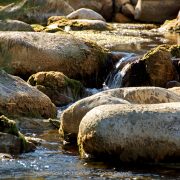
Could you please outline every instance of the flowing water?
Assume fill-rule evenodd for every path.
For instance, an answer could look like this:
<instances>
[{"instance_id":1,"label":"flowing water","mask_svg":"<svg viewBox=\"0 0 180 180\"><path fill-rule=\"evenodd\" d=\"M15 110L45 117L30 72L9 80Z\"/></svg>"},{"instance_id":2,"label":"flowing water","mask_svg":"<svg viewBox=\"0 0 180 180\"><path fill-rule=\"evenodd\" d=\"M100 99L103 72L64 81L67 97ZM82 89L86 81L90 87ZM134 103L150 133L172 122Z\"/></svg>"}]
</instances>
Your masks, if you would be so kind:
<instances>
[{"instance_id":1,"label":"flowing water","mask_svg":"<svg viewBox=\"0 0 180 180\"><path fill-rule=\"evenodd\" d=\"M29 153L25 153L13 159L9 160L4 160L0 161L0 179L9 179L7 180L16 179L29 179L27 180L35 179L39 180L48 179L116 179L124 179L128 180L133 179L168 179L180 179L180 164L174 164L142 165L142 166L117 163L107 162L103 162L92 160L87 161L79 158L77 150L72 148L68 150L63 148L62 140L60 138L58 134L58 130L53 130L49 131L46 131L42 133L34 132L28 135L39 138L43 139L42 144L33 152ZM129 45L124 45L112 46L108 44L111 49L115 51L123 51L124 53L123 57L119 61L116 68L119 68L123 62L142 54L152 47L156 46L158 44L162 44L163 42L167 42L173 44L179 43L179 35L174 35L166 34L166 37L160 36L154 36L154 34L147 37L152 40L139 44L134 44L131 49ZM107 79L111 88L117 87L121 82L117 80L117 76L122 76L122 71L119 75L120 70L115 76L111 76ZM139 35L146 38L147 36L146 33ZM93 90L93 94L97 92L96 90ZM25 133L28 133L27 129ZM126 30L126 35L128 33Z\"/></svg>"}]
</instances>

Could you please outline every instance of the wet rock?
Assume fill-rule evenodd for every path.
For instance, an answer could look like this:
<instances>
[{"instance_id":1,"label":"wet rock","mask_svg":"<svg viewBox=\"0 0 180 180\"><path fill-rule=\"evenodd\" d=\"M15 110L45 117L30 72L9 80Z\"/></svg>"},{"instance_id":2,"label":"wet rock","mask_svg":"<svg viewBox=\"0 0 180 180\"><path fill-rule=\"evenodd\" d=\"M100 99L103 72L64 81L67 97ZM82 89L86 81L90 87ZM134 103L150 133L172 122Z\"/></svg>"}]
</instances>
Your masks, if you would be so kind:
<instances>
[{"instance_id":1,"label":"wet rock","mask_svg":"<svg viewBox=\"0 0 180 180\"><path fill-rule=\"evenodd\" d=\"M48 0L22 0L18 2L17 2L0 9L0 17L6 19L17 19L26 22L31 23L46 24L47 20L50 16L61 15L66 15L74 11L73 10L73 9L66 1L62 0L52 0L54 1Z\"/></svg>"},{"instance_id":2,"label":"wet rock","mask_svg":"<svg viewBox=\"0 0 180 180\"><path fill-rule=\"evenodd\" d=\"M25 116L32 117L42 117L46 118L53 117L51 118L56 117L56 108L55 106L47 96L35 88L31 86L21 79L21 78L7 74L6 72L1 70L0 73L0 114L1 114L13 117Z\"/></svg>"},{"instance_id":3,"label":"wet rock","mask_svg":"<svg viewBox=\"0 0 180 180\"><path fill-rule=\"evenodd\" d=\"M126 16L132 18L134 18L135 10L133 6L134 5L129 4L131 3L126 3L126 4L122 6L122 13Z\"/></svg>"},{"instance_id":4,"label":"wet rock","mask_svg":"<svg viewBox=\"0 0 180 180\"><path fill-rule=\"evenodd\" d=\"M126 65L122 70L124 75L122 78L122 87L127 86L125 87L134 86L152 86L165 87L167 82L178 79L178 76L175 68L173 64L171 59L172 55L169 49L171 47L169 46L164 46L162 45L149 51L149 52L145 54L143 58L141 58L138 60Z\"/></svg>"},{"instance_id":5,"label":"wet rock","mask_svg":"<svg viewBox=\"0 0 180 180\"><path fill-rule=\"evenodd\" d=\"M115 11L117 12L121 12L122 6L126 4L126 3L130 3L130 0L115 0Z\"/></svg>"},{"instance_id":6,"label":"wet rock","mask_svg":"<svg viewBox=\"0 0 180 180\"><path fill-rule=\"evenodd\" d=\"M0 20L0 31L34 31L32 27L28 24L21 21L15 20Z\"/></svg>"},{"instance_id":7,"label":"wet rock","mask_svg":"<svg viewBox=\"0 0 180 180\"><path fill-rule=\"evenodd\" d=\"M105 21L105 19L98 13L90 9L86 8L82 8L80 9L79 9L73 12L66 16L68 19L83 19L96 20L100 20Z\"/></svg>"},{"instance_id":8,"label":"wet rock","mask_svg":"<svg viewBox=\"0 0 180 180\"><path fill-rule=\"evenodd\" d=\"M176 81L169 81L168 83L167 81L166 88L180 87L180 82Z\"/></svg>"},{"instance_id":9,"label":"wet rock","mask_svg":"<svg viewBox=\"0 0 180 180\"><path fill-rule=\"evenodd\" d=\"M86 30L82 32L83 31L71 31L69 32L79 38L86 38L90 40L95 41L97 44L107 48L113 51L120 51L140 53L138 52L142 53L141 54L145 52L143 43L144 44L152 42L152 41L149 36L157 36L157 33L152 32L154 31L149 31L150 29L157 28L157 26L152 24L130 24L114 23L110 25L113 27L111 31L94 31ZM138 35L141 34L141 36Z\"/></svg>"},{"instance_id":10,"label":"wet rock","mask_svg":"<svg viewBox=\"0 0 180 180\"><path fill-rule=\"evenodd\" d=\"M23 134L21 134L16 126L16 125L15 121L10 120L6 117L4 116L0 116L0 153L17 154L24 152L28 152L34 150L35 148L34 144L33 144L26 140Z\"/></svg>"},{"instance_id":11,"label":"wet rock","mask_svg":"<svg viewBox=\"0 0 180 180\"><path fill-rule=\"evenodd\" d=\"M14 158L9 154L4 153L0 153L0 160L9 160Z\"/></svg>"},{"instance_id":12,"label":"wet rock","mask_svg":"<svg viewBox=\"0 0 180 180\"><path fill-rule=\"evenodd\" d=\"M135 19L145 22L149 22L162 23L166 20L168 19L172 19L176 17L180 8L180 5L179 0L174 0L168 1L170 0L164 0L162 4L162 1L160 0L138 0L138 2L135 9Z\"/></svg>"},{"instance_id":13,"label":"wet rock","mask_svg":"<svg viewBox=\"0 0 180 180\"><path fill-rule=\"evenodd\" d=\"M28 83L33 86L36 86L36 88L46 94L56 106L59 106L66 105L84 97L85 97L86 93L85 89L81 83L80 82L69 78L62 73L60 72L51 71L49 72L40 72L31 76L28 80Z\"/></svg>"},{"instance_id":14,"label":"wet rock","mask_svg":"<svg viewBox=\"0 0 180 180\"><path fill-rule=\"evenodd\" d=\"M134 6L137 4L138 0L131 0L131 4Z\"/></svg>"},{"instance_id":15,"label":"wet rock","mask_svg":"<svg viewBox=\"0 0 180 180\"><path fill-rule=\"evenodd\" d=\"M101 20L97 20L81 19L71 19L73 20L63 17L65 18L61 17L60 20L53 22L55 23L53 23L49 25L54 25L55 27L55 25L60 28L64 28L65 31L67 31L67 26L69 29L70 30L101 30L99 31L105 30L109 30L113 28L108 24L105 22ZM49 21L48 19L48 22L54 21L53 20L51 17Z\"/></svg>"},{"instance_id":16,"label":"wet rock","mask_svg":"<svg viewBox=\"0 0 180 180\"><path fill-rule=\"evenodd\" d=\"M55 119L50 119L52 118L47 119L37 118L21 117L17 117L19 118L15 118L14 120L16 123L18 128L21 129L22 133L35 133L40 134L46 131L49 131L57 129L56 125L55 127L55 122L59 120ZM59 130L59 127L58 128Z\"/></svg>"},{"instance_id":17,"label":"wet rock","mask_svg":"<svg viewBox=\"0 0 180 180\"><path fill-rule=\"evenodd\" d=\"M53 34L40 32L33 32L35 33L27 32L4 32L0 34L0 66L4 69L9 73L22 77L25 79L31 75L38 72L45 71L58 71L63 73L70 78L81 80L84 84L90 87L101 86L108 72L112 66L109 53L107 50L90 41L75 38L73 35L67 33L61 32L58 34Z\"/></svg>"},{"instance_id":18,"label":"wet rock","mask_svg":"<svg viewBox=\"0 0 180 180\"><path fill-rule=\"evenodd\" d=\"M132 19L131 19L127 17L121 13L116 13L115 16L114 21L120 23L127 23L132 22Z\"/></svg>"},{"instance_id":19,"label":"wet rock","mask_svg":"<svg viewBox=\"0 0 180 180\"><path fill-rule=\"evenodd\" d=\"M135 88L120 88L104 91L78 101L67 108L62 114L60 120L61 120L61 124L59 132L63 136L66 141L76 141L77 133L78 135L79 126L80 122L87 112L96 107L101 105L110 104L130 104L128 103L137 104L150 104L159 103L178 102L180 101L180 97L177 95L165 89L156 87L139 87Z\"/></svg>"},{"instance_id":20,"label":"wet rock","mask_svg":"<svg viewBox=\"0 0 180 180\"><path fill-rule=\"evenodd\" d=\"M82 157L87 157L87 155L95 157L107 159L107 158L119 160L125 162L167 162L172 161L170 162L178 161L180 157L180 139L179 135L180 123L180 103L179 102L175 103L170 103L146 105L105 105L99 106L88 112L84 117L81 122L79 127L78 142L80 153Z\"/></svg>"},{"instance_id":21,"label":"wet rock","mask_svg":"<svg viewBox=\"0 0 180 180\"><path fill-rule=\"evenodd\" d=\"M68 2L74 9L87 8L91 9L101 14L105 19L109 21L109 19L110 21L113 15L113 4L112 0L90 0L86 1L78 0L68 0Z\"/></svg>"}]
</instances>

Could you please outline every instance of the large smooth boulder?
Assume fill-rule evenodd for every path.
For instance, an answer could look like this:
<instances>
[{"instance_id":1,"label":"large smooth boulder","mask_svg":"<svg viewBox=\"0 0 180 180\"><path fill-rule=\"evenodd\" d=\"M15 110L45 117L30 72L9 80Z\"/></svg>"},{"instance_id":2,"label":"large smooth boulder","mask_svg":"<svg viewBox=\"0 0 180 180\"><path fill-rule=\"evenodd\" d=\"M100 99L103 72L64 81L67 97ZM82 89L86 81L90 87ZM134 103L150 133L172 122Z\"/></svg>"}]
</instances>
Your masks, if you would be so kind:
<instances>
[{"instance_id":1,"label":"large smooth boulder","mask_svg":"<svg viewBox=\"0 0 180 180\"><path fill-rule=\"evenodd\" d=\"M0 9L0 15L1 19L17 19L25 22L32 23L46 24L47 20L50 16L61 15L66 15L72 12L73 12L73 8L65 1L63 0L21 0L6 6L4 8Z\"/></svg>"},{"instance_id":2,"label":"large smooth boulder","mask_svg":"<svg viewBox=\"0 0 180 180\"><path fill-rule=\"evenodd\" d=\"M66 16L68 19L85 19L96 20L100 20L105 21L105 19L98 13L90 9L86 8L81 8L73 12Z\"/></svg>"},{"instance_id":3,"label":"large smooth boulder","mask_svg":"<svg viewBox=\"0 0 180 180\"><path fill-rule=\"evenodd\" d=\"M147 22L164 23L163 22L168 19L172 19L176 17L180 8L180 5L179 0L163 0L163 2L162 4L162 0L138 0L138 2L135 9L135 19L142 21Z\"/></svg>"},{"instance_id":4,"label":"large smooth boulder","mask_svg":"<svg viewBox=\"0 0 180 180\"><path fill-rule=\"evenodd\" d=\"M88 8L93 10L99 13L107 20L111 20L111 19L113 15L113 1L111 0L68 0L68 3L76 10L82 8Z\"/></svg>"},{"instance_id":5,"label":"large smooth boulder","mask_svg":"<svg viewBox=\"0 0 180 180\"><path fill-rule=\"evenodd\" d=\"M82 98L87 94L84 87L80 82L69 78L62 73L60 72L51 71L49 72L40 72L33 75L28 79L28 83L33 86L34 86L39 90L46 94L56 106L59 106L66 105Z\"/></svg>"},{"instance_id":6,"label":"large smooth boulder","mask_svg":"<svg viewBox=\"0 0 180 180\"><path fill-rule=\"evenodd\" d=\"M0 116L0 153L18 154L24 152L28 152L34 150L35 146L31 143L26 140L23 134L22 135L16 126L16 125L15 121L11 120L4 116Z\"/></svg>"},{"instance_id":7,"label":"large smooth boulder","mask_svg":"<svg viewBox=\"0 0 180 180\"><path fill-rule=\"evenodd\" d=\"M31 117L39 117L48 118L52 117L52 118L56 117L56 115L57 111L55 106L47 96L35 88L31 86L24 81L20 78L15 76L10 75L5 72L1 70L0 73L0 114L6 115L12 117L24 116Z\"/></svg>"},{"instance_id":8,"label":"large smooth boulder","mask_svg":"<svg viewBox=\"0 0 180 180\"><path fill-rule=\"evenodd\" d=\"M34 31L32 27L28 24L21 21L15 20L0 20L0 31Z\"/></svg>"},{"instance_id":9,"label":"large smooth boulder","mask_svg":"<svg viewBox=\"0 0 180 180\"><path fill-rule=\"evenodd\" d=\"M178 163L180 156L180 132L179 134L180 126L180 102L176 103L171 103L140 105L105 105L99 106L93 109L86 114L82 120L79 127L78 142L80 153L82 157L87 157L87 155L98 157L98 158L103 157L103 159L109 159L107 158L118 160L125 162L163 162L170 161L172 162L177 161Z\"/></svg>"},{"instance_id":10,"label":"large smooth boulder","mask_svg":"<svg viewBox=\"0 0 180 180\"><path fill-rule=\"evenodd\" d=\"M119 77L122 78L120 86L124 87L141 86L151 86L166 87L167 82L174 80L178 80L178 74L173 63L171 59L173 55L171 51L171 46L162 45L152 49L148 52L141 58L130 63L124 66L122 70L121 69L121 74L124 74L123 75Z\"/></svg>"},{"instance_id":11,"label":"large smooth boulder","mask_svg":"<svg viewBox=\"0 0 180 180\"><path fill-rule=\"evenodd\" d=\"M176 102L180 102L180 96L166 89L155 87L130 87L128 88L120 88L104 91L78 101L67 108L62 114L60 120L61 120L61 124L59 132L63 136L66 141L75 141L79 130L79 125L82 119L88 111L98 106L108 104L130 104L128 103L137 104L148 104L161 103Z\"/></svg>"},{"instance_id":12,"label":"large smooth boulder","mask_svg":"<svg viewBox=\"0 0 180 180\"><path fill-rule=\"evenodd\" d=\"M96 86L101 86L109 70L111 69L112 65L109 52L105 49L90 41L76 38L72 35L68 33L62 32L58 34L53 34L41 32L2 32L0 35L0 67L6 71L11 74L17 75L26 79L31 75L38 72L43 71L58 71L63 73L69 77L75 79L80 80L86 85L91 87Z\"/></svg>"}]
</instances>

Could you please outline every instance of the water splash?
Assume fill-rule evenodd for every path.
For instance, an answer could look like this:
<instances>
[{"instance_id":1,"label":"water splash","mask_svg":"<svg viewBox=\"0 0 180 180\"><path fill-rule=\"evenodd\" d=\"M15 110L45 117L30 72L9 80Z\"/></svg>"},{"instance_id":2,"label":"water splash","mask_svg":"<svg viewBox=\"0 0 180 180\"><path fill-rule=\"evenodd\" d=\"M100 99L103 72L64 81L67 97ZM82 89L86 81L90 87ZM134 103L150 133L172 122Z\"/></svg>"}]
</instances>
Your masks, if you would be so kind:
<instances>
[{"instance_id":1,"label":"water splash","mask_svg":"<svg viewBox=\"0 0 180 180\"><path fill-rule=\"evenodd\" d=\"M122 87L122 80L124 76L126 71L129 67L128 61L129 62L131 62L138 58L139 56L135 55L137 54L131 53L125 53L125 56L119 59L120 60L116 63L115 68L108 76L104 84L104 88L107 89L111 88L110 89Z\"/></svg>"}]
</instances>

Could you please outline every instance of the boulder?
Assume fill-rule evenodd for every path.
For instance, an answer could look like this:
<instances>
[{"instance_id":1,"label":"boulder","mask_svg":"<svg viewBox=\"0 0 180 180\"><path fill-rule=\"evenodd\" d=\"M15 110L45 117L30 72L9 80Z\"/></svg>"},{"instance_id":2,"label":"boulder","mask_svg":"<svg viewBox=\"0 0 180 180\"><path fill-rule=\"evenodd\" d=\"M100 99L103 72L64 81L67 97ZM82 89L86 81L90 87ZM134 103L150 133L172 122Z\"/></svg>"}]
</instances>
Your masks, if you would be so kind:
<instances>
[{"instance_id":1,"label":"boulder","mask_svg":"<svg viewBox=\"0 0 180 180\"><path fill-rule=\"evenodd\" d=\"M128 103L137 104L151 104L158 103L179 102L180 100L180 96L172 92L162 88L154 87L132 87L128 88L120 88L104 91L83 99L78 101L67 108L61 115L60 121L61 121L60 129L59 131L66 141L74 142L75 141L76 143L76 138L78 133L79 127L80 122L87 112L96 107L101 105L110 104L130 104Z\"/></svg>"},{"instance_id":2,"label":"boulder","mask_svg":"<svg viewBox=\"0 0 180 180\"><path fill-rule=\"evenodd\" d=\"M128 3L126 3L126 4L122 6L122 13L126 16L132 18L134 18L135 10L132 4Z\"/></svg>"},{"instance_id":3,"label":"boulder","mask_svg":"<svg viewBox=\"0 0 180 180\"><path fill-rule=\"evenodd\" d=\"M180 19L177 17L176 19L170 20L166 20L162 26L158 29L160 32L166 32L166 31L179 33L180 31Z\"/></svg>"},{"instance_id":4,"label":"boulder","mask_svg":"<svg viewBox=\"0 0 180 180\"><path fill-rule=\"evenodd\" d=\"M1 19L16 19L29 23L33 23L46 24L47 20L50 16L61 15L66 15L74 11L73 10L73 9L66 1L62 0L21 0L16 2L4 7L5 8L0 9L0 15Z\"/></svg>"},{"instance_id":5,"label":"boulder","mask_svg":"<svg viewBox=\"0 0 180 180\"><path fill-rule=\"evenodd\" d=\"M141 58L128 64L121 70L121 74L124 74L119 78L122 78L121 85L122 87L141 86L151 86L166 87L167 82L174 80L178 80L178 75L176 70L173 64L171 59L172 55L171 50L170 51L171 46L162 45L153 49L148 52Z\"/></svg>"},{"instance_id":6,"label":"boulder","mask_svg":"<svg viewBox=\"0 0 180 180\"><path fill-rule=\"evenodd\" d=\"M132 19L131 19L127 17L121 13L116 13L114 19L115 22L122 23L128 23L132 22Z\"/></svg>"},{"instance_id":7,"label":"boulder","mask_svg":"<svg viewBox=\"0 0 180 180\"><path fill-rule=\"evenodd\" d=\"M131 4L134 6L137 4L138 0L131 0Z\"/></svg>"},{"instance_id":8,"label":"boulder","mask_svg":"<svg viewBox=\"0 0 180 180\"><path fill-rule=\"evenodd\" d=\"M105 105L99 106L93 109L86 114L82 120L79 127L78 141L81 157L88 157L88 155L99 158L108 159L112 159L119 160L125 162L138 162L142 163L149 162L179 162L180 154L180 102L175 103L151 104L141 105Z\"/></svg>"},{"instance_id":9,"label":"boulder","mask_svg":"<svg viewBox=\"0 0 180 180\"><path fill-rule=\"evenodd\" d=\"M23 134L22 135L18 129L17 129L15 121L11 120L4 116L0 116L0 153L17 154L24 152L28 152L34 150L35 148L35 146L31 143L26 140Z\"/></svg>"},{"instance_id":10,"label":"boulder","mask_svg":"<svg viewBox=\"0 0 180 180\"><path fill-rule=\"evenodd\" d=\"M90 9L86 8L81 8L73 12L66 16L68 19L83 19L96 20L100 20L105 21L105 19L98 13Z\"/></svg>"},{"instance_id":11,"label":"boulder","mask_svg":"<svg viewBox=\"0 0 180 180\"><path fill-rule=\"evenodd\" d=\"M10 75L5 72L1 70L0 73L0 114L1 114L13 117L25 116L30 117L39 117L37 118L44 117L42 118L56 117L56 115L57 111L55 106L47 96L35 88L26 83L25 81L18 77Z\"/></svg>"},{"instance_id":12,"label":"boulder","mask_svg":"<svg viewBox=\"0 0 180 180\"><path fill-rule=\"evenodd\" d=\"M11 74L17 75L26 79L31 75L38 72L45 71L58 71L63 73L69 77L74 79L81 80L85 85L90 87L101 86L107 74L112 67L112 65L109 52L105 49L90 41L76 38L72 35L68 33L62 32L58 34L53 34L41 32L2 32L0 35L0 67L6 71Z\"/></svg>"},{"instance_id":13,"label":"boulder","mask_svg":"<svg viewBox=\"0 0 180 180\"><path fill-rule=\"evenodd\" d=\"M0 20L0 31L34 31L32 27L28 24L21 21L15 20Z\"/></svg>"},{"instance_id":14,"label":"boulder","mask_svg":"<svg viewBox=\"0 0 180 180\"><path fill-rule=\"evenodd\" d=\"M33 86L36 86L37 89L41 91L48 96L55 105L58 106L66 105L82 98L87 94L84 87L83 86L80 82L69 78L63 74L64 73L51 71L49 72L40 72L33 75L28 79L28 83Z\"/></svg>"},{"instance_id":15,"label":"boulder","mask_svg":"<svg viewBox=\"0 0 180 180\"><path fill-rule=\"evenodd\" d=\"M122 8L122 6L126 4L126 3L130 3L130 0L115 0L114 4L115 2L115 12L121 12Z\"/></svg>"},{"instance_id":16,"label":"boulder","mask_svg":"<svg viewBox=\"0 0 180 180\"><path fill-rule=\"evenodd\" d=\"M73 7L76 10L82 8L88 8L93 10L101 14L107 21L111 20L111 19L113 15L113 1L111 0L87 0L89 1L85 0L68 0L69 5Z\"/></svg>"},{"instance_id":17,"label":"boulder","mask_svg":"<svg viewBox=\"0 0 180 180\"><path fill-rule=\"evenodd\" d=\"M52 25L52 26L56 26L56 28L62 28L66 31L73 30L101 30L99 31L106 30L110 30L113 28L110 25L105 22L101 20L97 20L81 19L69 19L61 16L58 21L56 21L50 24L49 26ZM53 19L58 19L57 17L53 17L49 19L48 22L51 22L55 20Z\"/></svg>"},{"instance_id":18,"label":"boulder","mask_svg":"<svg viewBox=\"0 0 180 180\"><path fill-rule=\"evenodd\" d=\"M176 17L180 8L180 5L179 0L164 0L162 4L162 0L138 0L138 2L135 9L135 19L139 20L140 21L147 22L162 23L166 20L168 19L172 19Z\"/></svg>"}]
</instances>

